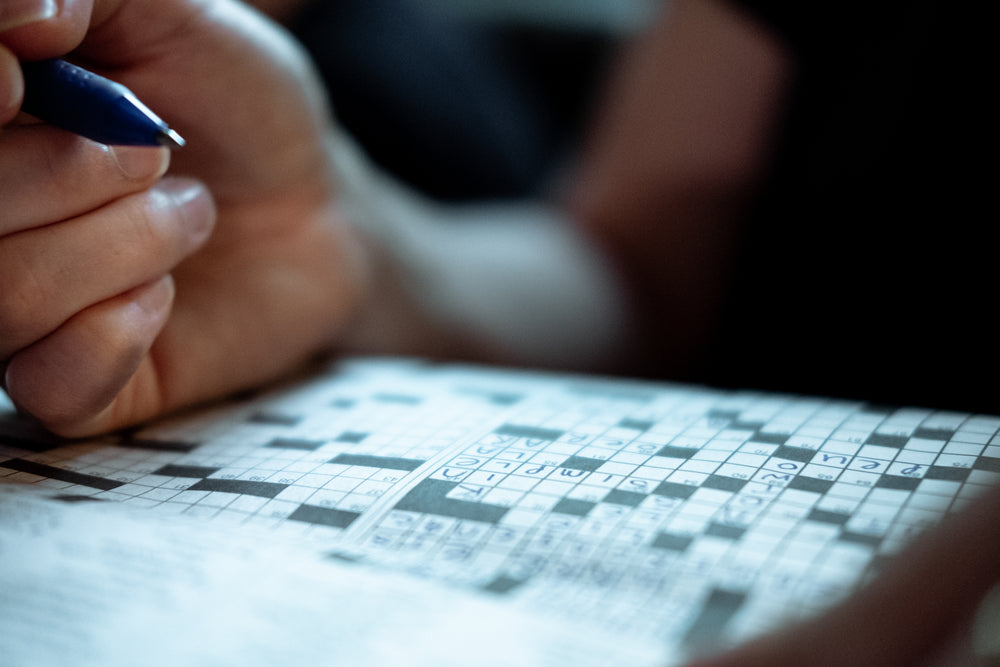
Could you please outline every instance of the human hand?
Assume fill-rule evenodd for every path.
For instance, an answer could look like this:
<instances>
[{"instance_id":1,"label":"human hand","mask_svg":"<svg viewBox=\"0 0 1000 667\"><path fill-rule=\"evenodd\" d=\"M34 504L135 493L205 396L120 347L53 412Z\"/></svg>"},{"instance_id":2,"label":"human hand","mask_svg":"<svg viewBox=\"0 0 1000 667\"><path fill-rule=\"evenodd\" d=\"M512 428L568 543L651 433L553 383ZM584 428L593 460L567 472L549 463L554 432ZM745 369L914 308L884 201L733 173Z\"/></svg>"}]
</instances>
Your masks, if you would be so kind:
<instances>
[{"instance_id":1,"label":"human hand","mask_svg":"<svg viewBox=\"0 0 1000 667\"><path fill-rule=\"evenodd\" d=\"M984 667L997 664L996 593L983 605L984 598L1000 584L1000 485L973 499L962 511L945 517L942 522L922 535L899 554L877 578L825 613L762 637L724 653L693 662L687 667L769 667L777 665L800 665L821 666L859 665L941 667Z\"/></svg>"},{"instance_id":2,"label":"human hand","mask_svg":"<svg viewBox=\"0 0 1000 667\"><path fill-rule=\"evenodd\" d=\"M36 3L19 0L0 9L0 266L0 357L3 386L17 406L57 433L76 437L131 424L173 409L265 381L331 344L353 313L362 291L364 270L359 246L338 215L326 141L329 113L305 59L282 33L247 7L231 0L38 0L33 23L18 12ZM17 116L22 92L18 61L66 55L130 88L187 140L187 148L171 157L162 149L108 148Z\"/></svg>"}]
</instances>

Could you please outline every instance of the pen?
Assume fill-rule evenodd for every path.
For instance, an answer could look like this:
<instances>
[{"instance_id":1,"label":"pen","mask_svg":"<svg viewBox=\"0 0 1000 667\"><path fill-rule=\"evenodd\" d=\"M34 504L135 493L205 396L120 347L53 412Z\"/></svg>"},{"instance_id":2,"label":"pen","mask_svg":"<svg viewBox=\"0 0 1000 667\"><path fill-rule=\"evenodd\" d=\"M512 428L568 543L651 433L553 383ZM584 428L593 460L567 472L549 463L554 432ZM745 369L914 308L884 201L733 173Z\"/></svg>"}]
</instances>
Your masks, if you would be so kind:
<instances>
[{"instance_id":1,"label":"pen","mask_svg":"<svg viewBox=\"0 0 1000 667\"><path fill-rule=\"evenodd\" d=\"M175 149L184 146L184 140L124 86L60 59L22 63L25 85L25 90L22 111L53 125L104 144L113 145L164 146Z\"/></svg>"}]
</instances>

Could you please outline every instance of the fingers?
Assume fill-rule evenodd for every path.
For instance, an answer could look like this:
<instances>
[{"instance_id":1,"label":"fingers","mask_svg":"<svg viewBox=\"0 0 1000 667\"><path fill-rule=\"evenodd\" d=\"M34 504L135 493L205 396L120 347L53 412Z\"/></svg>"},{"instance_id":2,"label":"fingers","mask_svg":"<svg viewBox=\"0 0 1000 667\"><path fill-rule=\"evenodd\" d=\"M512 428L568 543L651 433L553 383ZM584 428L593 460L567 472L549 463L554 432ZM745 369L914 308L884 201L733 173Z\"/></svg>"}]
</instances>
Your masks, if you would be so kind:
<instances>
[{"instance_id":1,"label":"fingers","mask_svg":"<svg viewBox=\"0 0 1000 667\"><path fill-rule=\"evenodd\" d=\"M0 41L24 61L61 56L76 47L82 39L91 20L92 0L5 0L0 5Z\"/></svg>"},{"instance_id":2,"label":"fingers","mask_svg":"<svg viewBox=\"0 0 1000 667\"><path fill-rule=\"evenodd\" d=\"M76 47L83 38L90 20L91 0L3 0L0 4L0 127L13 119L20 107L23 94L23 82L18 61L61 56Z\"/></svg>"},{"instance_id":3,"label":"fingers","mask_svg":"<svg viewBox=\"0 0 1000 667\"><path fill-rule=\"evenodd\" d=\"M10 121L17 114L23 95L23 82L17 59L12 52L0 45L0 127Z\"/></svg>"},{"instance_id":4,"label":"fingers","mask_svg":"<svg viewBox=\"0 0 1000 667\"><path fill-rule=\"evenodd\" d=\"M214 208L207 192L199 183L184 179L168 179L151 190L123 198L93 212L72 220L9 235L0 241L0 282L4 287L0 300L0 359L5 358L49 335L81 311L165 274L206 240L214 222Z\"/></svg>"},{"instance_id":5,"label":"fingers","mask_svg":"<svg viewBox=\"0 0 1000 667\"><path fill-rule=\"evenodd\" d=\"M20 107L23 94L23 82L18 61L57 57L64 55L76 47L83 39L91 19L92 0L3 0L0 4L0 127L13 119Z\"/></svg>"},{"instance_id":6,"label":"fingers","mask_svg":"<svg viewBox=\"0 0 1000 667\"><path fill-rule=\"evenodd\" d=\"M331 177L322 141L330 121L324 92L303 51L281 31L243 3L227 0L100 0L95 4L93 25L77 53L97 71L125 85L188 141L183 150L173 156L175 168L205 180L219 203L244 201Z\"/></svg>"},{"instance_id":7,"label":"fingers","mask_svg":"<svg viewBox=\"0 0 1000 667\"><path fill-rule=\"evenodd\" d=\"M4 383L11 398L20 408L30 413L52 430L71 436L94 430L92 424L101 422L115 397L133 376L157 335L167 321L174 295L173 280L167 275L81 311L50 335L17 353L7 365Z\"/></svg>"},{"instance_id":8,"label":"fingers","mask_svg":"<svg viewBox=\"0 0 1000 667\"><path fill-rule=\"evenodd\" d=\"M170 152L162 148L108 147L75 136L41 123L7 128L0 136L0 200L4 214L0 218L0 237L33 227L78 216L125 195L142 191L153 185L167 170Z\"/></svg>"},{"instance_id":9,"label":"fingers","mask_svg":"<svg viewBox=\"0 0 1000 667\"><path fill-rule=\"evenodd\" d=\"M333 175L323 141L330 121L319 82L300 49L284 34L237 0L95 0L85 37L72 46L70 57L125 85L189 141L173 158L174 171L197 176L213 194L179 194L154 185L163 167L138 155L95 148L64 134L60 144L51 128L10 124L0 131L0 377L13 401L58 433L75 436L109 430L270 378L327 345L354 305L337 301L336 294L356 292L350 268L338 261L345 253L341 239L326 238L327 200L333 193ZM53 19L1 33L0 89L18 99L19 65L35 47L25 35L41 32ZM140 305L155 298L144 291L169 274L177 280L177 301L163 308ZM211 248L178 265L204 238L198 223L214 219L213 201L219 203L220 227ZM90 5L91 0L58 0L63 15ZM123 155L140 163L131 177Z\"/></svg>"},{"instance_id":10,"label":"fingers","mask_svg":"<svg viewBox=\"0 0 1000 667\"><path fill-rule=\"evenodd\" d=\"M54 18L59 13L59 6L55 0L9 0L0 5L0 33L34 23Z\"/></svg>"},{"instance_id":11,"label":"fingers","mask_svg":"<svg viewBox=\"0 0 1000 667\"><path fill-rule=\"evenodd\" d=\"M765 667L771 665L836 665L849 664L891 666L926 664L927 657L965 649L959 641L967 623L986 593L1000 581L1000 486L994 486L969 502L961 511L947 516L941 523L916 539L880 576L825 613L777 633L760 638L719 656L695 662L688 667ZM954 660L948 664L977 665L967 658Z\"/></svg>"},{"instance_id":12,"label":"fingers","mask_svg":"<svg viewBox=\"0 0 1000 667\"><path fill-rule=\"evenodd\" d=\"M0 360L9 357L2 381L12 401L57 433L72 436L100 431L123 422L117 413L131 413L130 398L139 397L147 404L157 404L157 374L147 353L169 317L175 293L170 273L178 263L205 242L215 221L214 203L202 184L188 179L170 178L148 191L124 197L93 212L67 221L17 232L0 239L0 317Z\"/></svg>"},{"instance_id":13,"label":"fingers","mask_svg":"<svg viewBox=\"0 0 1000 667\"><path fill-rule=\"evenodd\" d=\"M3 0L0 4L0 126L7 124L17 114L24 92L24 85L18 60L36 60L61 56L76 48L86 33L91 17L91 0Z\"/></svg>"}]
</instances>

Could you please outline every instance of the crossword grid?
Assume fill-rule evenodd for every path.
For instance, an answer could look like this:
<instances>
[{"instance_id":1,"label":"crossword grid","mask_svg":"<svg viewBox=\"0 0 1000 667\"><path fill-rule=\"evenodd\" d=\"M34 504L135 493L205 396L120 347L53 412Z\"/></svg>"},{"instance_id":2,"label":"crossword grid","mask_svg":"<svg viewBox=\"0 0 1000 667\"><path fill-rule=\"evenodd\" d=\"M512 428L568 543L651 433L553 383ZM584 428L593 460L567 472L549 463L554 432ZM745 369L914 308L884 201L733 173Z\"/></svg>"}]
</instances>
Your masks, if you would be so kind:
<instances>
[{"instance_id":1,"label":"crossword grid","mask_svg":"<svg viewBox=\"0 0 1000 667\"><path fill-rule=\"evenodd\" d=\"M591 614L607 625L659 634L684 632L693 643L716 635L720 621L731 620L733 637L757 632L788 614L822 608L854 586L867 565L894 553L918 532L941 519L948 508L998 480L1000 453L996 434L1000 419L914 410L866 411L857 405L746 396L721 402L717 396L605 398L592 404L571 389L556 400L547 395L547 405L527 405L504 424L452 456L412 487L368 533L364 546L368 558L500 593L516 593L535 608L572 609L577 616ZM774 591L779 595L750 595L751 589Z\"/></svg>"},{"instance_id":2,"label":"crossword grid","mask_svg":"<svg viewBox=\"0 0 1000 667\"><path fill-rule=\"evenodd\" d=\"M156 425L115 439L66 444L27 431L17 419L0 422L0 481L38 484L68 496L107 499L221 521L265 526L316 541L339 554L462 584L536 608L597 620L607 627L695 644L750 635L779 622L783 616L820 609L851 589L869 566L878 567L912 537L1000 477L1000 418L909 409L887 410L858 404L788 396L717 392L688 388L443 366L360 362L341 366L309 383Z\"/></svg>"},{"instance_id":3,"label":"crossword grid","mask_svg":"<svg viewBox=\"0 0 1000 667\"><path fill-rule=\"evenodd\" d=\"M506 404L489 395L429 395L425 386L410 387L398 376L390 391L367 375L352 381L349 372L331 387L329 380L198 416L156 426L119 439L72 444L12 433L23 425L8 419L0 433L0 480L11 483L30 483L82 497L118 501L162 512L173 512L219 521L262 525L322 540L337 536L400 480Z\"/></svg>"}]
</instances>

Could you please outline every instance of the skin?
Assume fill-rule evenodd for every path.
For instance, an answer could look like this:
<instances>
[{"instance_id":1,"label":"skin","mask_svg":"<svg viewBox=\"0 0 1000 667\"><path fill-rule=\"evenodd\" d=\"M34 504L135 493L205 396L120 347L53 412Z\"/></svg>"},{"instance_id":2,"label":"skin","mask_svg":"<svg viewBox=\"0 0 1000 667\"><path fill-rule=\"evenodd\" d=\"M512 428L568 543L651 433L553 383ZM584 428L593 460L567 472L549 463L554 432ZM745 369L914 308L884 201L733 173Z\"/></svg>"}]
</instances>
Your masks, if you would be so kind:
<instances>
[{"instance_id":1,"label":"skin","mask_svg":"<svg viewBox=\"0 0 1000 667\"><path fill-rule=\"evenodd\" d=\"M60 0L56 16L0 32L0 189L0 360L4 387L17 406L57 433L73 437L101 432L271 379L333 342L355 312L365 287L365 267L359 244L338 215L326 143L329 116L306 60L286 38L241 4L218 0ZM22 91L18 60L66 55L125 84L186 138L189 146L173 157L161 149L106 147L17 116ZM257 104L263 93L272 103Z\"/></svg>"},{"instance_id":2,"label":"skin","mask_svg":"<svg viewBox=\"0 0 1000 667\"><path fill-rule=\"evenodd\" d=\"M977 667L996 663L982 656L977 656L970 640L970 624L986 592L1000 581L1000 533L995 529L1000 519L1000 488L994 487L971 502L969 506L918 538L884 574L828 612L725 653L693 663L690 667L764 667L772 665L813 665L817 667L845 665L948 667L952 666Z\"/></svg>"},{"instance_id":3,"label":"skin","mask_svg":"<svg viewBox=\"0 0 1000 667\"><path fill-rule=\"evenodd\" d=\"M569 205L586 232L615 259L630 281L640 314L671 313L669 330L651 329L653 349L668 349L668 367L681 373L684 356L695 349L711 325L730 252L739 239L741 210L770 156L771 133L779 120L795 63L781 41L722 1L672 0L670 9L629 52L609 88L569 196ZM969 623L986 592L1000 580L1000 488L993 488L906 549L884 575L827 613L717 656L705 658L691 667L761 667L779 665L979 666L968 641Z\"/></svg>"},{"instance_id":4,"label":"skin","mask_svg":"<svg viewBox=\"0 0 1000 667\"><path fill-rule=\"evenodd\" d=\"M331 349L363 353L392 353L516 361L488 327L461 329L451 317L434 317L413 291L414 280L391 263L390 254L345 221L340 211L334 161L339 147L323 91L302 51L277 27L247 5L233 0L59 0L56 15L27 24L0 14L0 142L0 382L18 407L54 433L77 437L113 430L266 382ZM125 84L187 140L185 148L170 156L164 150L105 147L17 116L22 93L19 60L63 55ZM510 237L499 246L515 248L547 230L502 224L473 225L463 238L462 257L490 257L500 235ZM493 295L509 273L502 260L485 263L498 279L484 279L477 261L462 264ZM260 3L275 16L286 16L298 2ZM441 228L427 213L400 222ZM453 247L442 245L433 267L452 261Z\"/></svg>"},{"instance_id":5,"label":"skin","mask_svg":"<svg viewBox=\"0 0 1000 667\"><path fill-rule=\"evenodd\" d=\"M363 305L378 300L370 285L384 282L392 267L372 276L368 250L338 212L329 138L329 117L318 85L301 53L275 28L245 6L228 0L57 0L46 18L24 19L34 0L5 0L0 7L0 354L3 386L18 406L55 432L75 437L109 430L266 381L343 339L366 317ZM631 53L613 82L567 199L584 232L631 277L639 313L654 303L678 314L677 325L657 339L682 359L709 325L727 259L739 236L739 209L765 163L792 64L779 42L719 0L673 0L671 9ZM1000 490L994 489L900 555L897 567L827 614L700 664L714 667L798 664L972 664L961 640L966 624L986 590L1000 578ZM110 149L18 116L22 88L19 61L66 54L130 87L190 142L175 156L158 149ZM260 0L263 9L280 18L290 5ZM404 324L423 316L404 313Z\"/></svg>"},{"instance_id":6,"label":"skin","mask_svg":"<svg viewBox=\"0 0 1000 667\"><path fill-rule=\"evenodd\" d=\"M368 254L339 219L327 141L329 113L302 55L277 31L240 3L210 0L61 0L57 16L0 32L4 132L0 136L3 219L0 228L0 274L0 358L6 366L2 382L17 405L59 434L78 436L113 429L263 381L342 339L362 303L385 302L387 270L379 269L376 296L368 289ZM663 343L681 360L707 326L736 230L731 221L760 164L785 65L780 53L745 20L727 13L721 4L682 1L625 62L592 141L570 197L570 207L585 233L620 266L638 267L630 277L638 313L656 303L680 314ZM67 54L129 86L188 140L188 147L169 158L160 151L103 147L49 128L18 123L15 112L20 99L18 60ZM296 10L298 1L257 2L275 17ZM476 357L483 349L475 342L449 340L446 348ZM414 323L422 313L403 301L388 308ZM693 77L679 53L696 53ZM427 347L403 341L409 352ZM413 330L436 330L425 322ZM421 333L423 340L448 338Z\"/></svg>"},{"instance_id":7,"label":"skin","mask_svg":"<svg viewBox=\"0 0 1000 667\"><path fill-rule=\"evenodd\" d=\"M636 368L648 369L652 359L660 372L672 377L683 377L685 359L692 358L714 323L734 246L739 242L741 213L770 157L771 136L780 114L794 65L783 45L758 25L723 1L677 0L625 53L605 92L566 198L567 206L585 233L614 260L625 279L648 341L636 349Z\"/></svg>"}]
</instances>

